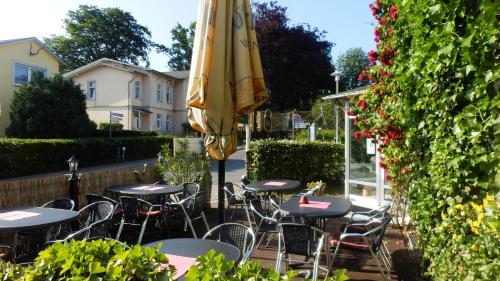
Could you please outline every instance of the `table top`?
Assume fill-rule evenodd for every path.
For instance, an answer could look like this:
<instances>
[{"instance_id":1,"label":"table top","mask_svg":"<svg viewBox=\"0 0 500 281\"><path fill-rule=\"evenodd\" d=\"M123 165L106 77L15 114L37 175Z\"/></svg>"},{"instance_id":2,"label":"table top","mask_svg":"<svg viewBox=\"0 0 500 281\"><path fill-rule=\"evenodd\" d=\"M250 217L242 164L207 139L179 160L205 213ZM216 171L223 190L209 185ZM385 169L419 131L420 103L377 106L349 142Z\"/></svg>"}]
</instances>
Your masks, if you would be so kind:
<instances>
[{"instance_id":1,"label":"table top","mask_svg":"<svg viewBox=\"0 0 500 281\"><path fill-rule=\"evenodd\" d=\"M135 185L120 186L108 188L107 187L106 191L119 194L126 195L139 195L144 196L149 195L153 195L153 196L173 194L175 193L182 192L183 190L182 186L169 185L157 184L133 184Z\"/></svg>"},{"instance_id":2,"label":"table top","mask_svg":"<svg viewBox=\"0 0 500 281\"><path fill-rule=\"evenodd\" d=\"M307 198L310 204L303 205L299 204L300 196L296 196L283 203L280 207L285 214L296 217L313 218L335 218L342 217L346 215L350 212L352 205L351 201L348 199L332 197L322 196L308 196Z\"/></svg>"},{"instance_id":3,"label":"table top","mask_svg":"<svg viewBox=\"0 0 500 281\"><path fill-rule=\"evenodd\" d=\"M211 240L204 239L184 238L180 238L178 239L170 239L157 241L153 242L143 245L143 246L156 248L160 242L162 245L159 252L175 255L187 257L196 257L207 254L211 249L215 249L216 255L220 253L224 254L226 260L237 262L241 256L241 251L236 247L232 245L222 242Z\"/></svg>"},{"instance_id":4,"label":"table top","mask_svg":"<svg viewBox=\"0 0 500 281\"><path fill-rule=\"evenodd\" d=\"M41 228L74 220L79 216L79 212L60 209L36 207L22 207L20 208L4 208L0 209L0 230L8 230L12 229L16 230L36 228Z\"/></svg>"},{"instance_id":5,"label":"table top","mask_svg":"<svg viewBox=\"0 0 500 281\"><path fill-rule=\"evenodd\" d=\"M246 185L246 189L253 192L279 192L283 191L299 189L301 186L301 182L294 180L278 179L276 180L264 180L251 182L250 184Z\"/></svg>"}]
</instances>

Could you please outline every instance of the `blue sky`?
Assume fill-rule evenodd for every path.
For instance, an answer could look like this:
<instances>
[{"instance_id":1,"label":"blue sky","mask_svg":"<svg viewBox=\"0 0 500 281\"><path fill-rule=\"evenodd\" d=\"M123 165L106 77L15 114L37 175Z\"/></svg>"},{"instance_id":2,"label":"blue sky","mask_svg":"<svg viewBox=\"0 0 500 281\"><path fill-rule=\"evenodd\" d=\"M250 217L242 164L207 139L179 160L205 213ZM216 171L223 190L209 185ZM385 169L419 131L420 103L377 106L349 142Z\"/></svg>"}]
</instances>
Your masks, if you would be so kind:
<instances>
[{"instance_id":1,"label":"blue sky","mask_svg":"<svg viewBox=\"0 0 500 281\"><path fill-rule=\"evenodd\" d=\"M131 13L139 23L148 27L152 34L152 39L156 42L171 46L170 31L178 22L185 26L196 19L198 0L97 0L93 1L75 0L46 0L42 1L26 0L3 1L0 11L0 40L35 36L41 38L48 37L53 34L59 35L65 33L61 23L66 16L68 10L76 9L80 4L89 4L101 7L118 7ZM369 0L277 0L278 4L288 8L287 14L292 24L305 23L326 32L326 40L335 43L332 53L334 58L349 48L354 47L361 47L367 52L375 47L373 40L373 19L368 8ZM157 70L164 71L168 70L167 64L168 56L151 52L150 57L151 67Z\"/></svg>"}]
</instances>

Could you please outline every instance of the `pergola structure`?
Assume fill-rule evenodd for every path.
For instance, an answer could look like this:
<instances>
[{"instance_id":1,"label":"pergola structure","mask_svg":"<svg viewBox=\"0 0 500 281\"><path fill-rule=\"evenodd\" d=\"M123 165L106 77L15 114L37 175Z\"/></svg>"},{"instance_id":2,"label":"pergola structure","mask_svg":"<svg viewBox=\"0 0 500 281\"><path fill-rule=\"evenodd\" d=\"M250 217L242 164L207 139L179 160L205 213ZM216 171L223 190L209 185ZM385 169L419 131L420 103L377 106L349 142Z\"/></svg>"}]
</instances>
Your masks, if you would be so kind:
<instances>
[{"instance_id":1,"label":"pergola structure","mask_svg":"<svg viewBox=\"0 0 500 281\"><path fill-rule=\"evenodd\" d=\"M344 109L344 128L345 132L344 136L345 152L345 197L351 199L354 205L369 208L376 208L391 200L389 183L385 181L384 175L385 171L380 167L379 162L380 156L377 150L377 144L375 139L366 139L358 141L353 140L353 133L356 127L354 123L354 117L348 114L351 105L350 98L364 94L368 87L362 87L351 90L342 92L335 94L322 97L323 100L332 100L336 102L336 106L343 101ZM339 123L336 119L336 127ZM337 126L336 131L339 131Z\"/></svg>"}]
</instances>

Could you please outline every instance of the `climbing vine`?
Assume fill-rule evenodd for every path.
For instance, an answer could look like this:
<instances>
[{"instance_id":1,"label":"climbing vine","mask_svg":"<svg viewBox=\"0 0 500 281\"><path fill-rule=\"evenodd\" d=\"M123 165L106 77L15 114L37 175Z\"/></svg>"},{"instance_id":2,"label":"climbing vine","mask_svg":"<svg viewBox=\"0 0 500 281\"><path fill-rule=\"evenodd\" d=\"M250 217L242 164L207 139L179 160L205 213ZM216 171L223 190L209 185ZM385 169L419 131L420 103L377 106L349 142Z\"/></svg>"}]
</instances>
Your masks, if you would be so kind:
<instances>
[{"instance_id":1,"label":"climbing vine","mask_svg":"<svg viewBox=\"0 0 500 281\"><path fill-rule=\"evenodd\" d=\"M371 65L359 75L359 80L371 80L368 92L355 101L357 108L351 113L360 129L354 136L357 140L366 137L378 139L382 168L386 169L386 180L391 183L396 209L408 203L412 223L419 233L419 243L427 263L427 274L435 280L494 280L499 276L500 260L499 214L500 202L500 89L498 5L495 1L483 0L477 1L459 0L439 1L377 0L369 6L378 23L374 32L377 49L368 53Z\"/></svg>"}]
</instances>

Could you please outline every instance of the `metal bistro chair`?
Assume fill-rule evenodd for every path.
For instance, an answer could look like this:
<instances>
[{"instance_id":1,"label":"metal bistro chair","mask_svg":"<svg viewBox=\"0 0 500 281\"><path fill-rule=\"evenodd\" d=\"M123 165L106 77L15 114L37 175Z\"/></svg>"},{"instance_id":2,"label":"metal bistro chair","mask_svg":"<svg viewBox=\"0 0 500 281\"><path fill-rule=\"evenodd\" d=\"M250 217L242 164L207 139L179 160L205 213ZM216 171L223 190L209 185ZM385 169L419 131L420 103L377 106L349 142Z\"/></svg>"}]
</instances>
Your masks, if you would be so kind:
<instances>
[{"instance_id":1,"label":"metal bistro chair","mask_svg":"<svg viewBox=\"0 0 500 281\"><path fill-rule=\"evenodd\" d=\"M64 238L63 239L48 241L45 245L45 247L48 247L56 243L61 242L68 242L71 240L76 240L80 241L85 240L88 238L92 225L89 225L75 232L71 233Z\"/></svg>"},{"instance_id":2,"label":"metal bistro chair","mask_svg":"<svg viewBox=\"0 0 500 281\"><path fill-rule=\"evenodd\" d=\"M64 198L60 198L58 199L52 200L42 205L41 207L48 208L52 208L68 210L74 210L75 204L73 200L72 199Z\"/></svg>"},{"instance_id":3,"label":"metal bistro chair","mask_svg":"<svg viewBox=\"0 0 500 281\"><path fill-rule=\"evenodd\" d=\"M149 218L161 219L163 218L162 209L163 205L155 205L148 202L144 200L133 197L125 196L121 196L120 201L123 211L122 217L116 238L116 241L120 239L124 226L129 226L140 227L140 231L137 244L141 243Z\"/></svg>"},{"instance_id":4,"label":"metal bistro chair","mask_svg":"<svg viewBox=\"0 0 500 281\"><path fill-rule=\"evenodd\" d=\"M279 243L277 260L276 265L276 271L281 273L281 263L284 261L288 271L291 262L294 265L308 263L309 258L313 258L312 280L314 281L318 279L319 263L321 258L321 254L325 241L327 235L321 229L307 225L292 223L281 223L277 226L279 233ZM300 261L291 258L290 255L304 256L305 260ZM307 272L306 278L309 278L309 269Z\"/></svg>"},{"instance_id":5,"label":"metal bistro chair","mask_svg":"<svg viewBox=\"0 0 500 281\"><path fill-rule=\"evenodd\" d=\"M197 238L197 235L193 225L193 222L200 219L203 220L207 232L210 230L209 226L205 215L202 208L202 204L200 195L204 192L198 192L185 198L178 202L165 202L165 208L169 216L179 216L179 215L184 217L184 231L186 231L188 226L191 230L194 238Z\"/></svg>"},{"instance_id":6,"label":"metal bistro chair","mask_svg":"<svg viewBox=\"0 0 500 281\"><path fill-rule=\"evenodd\" d=\"M243 211L245 214L248 221L250 227L252 227L252 221L250 217L249 206L249 201L256 199L245 190L237 185L227 181L224 185L224 190L226 194L227 198L228 210L231 206L231 214L228 220L231 220L235 214L239 214ZM235 191L234 186L238 187L241 191L241 195L237 195Z\"/></svg>"},{"instance_id":7,"label":"metal bistro chair","mask_svg":"<svg viewBox=\"0 0 500 281\"><path fill-rule=\"evenodd\" d=\"M14 262L14 255L11 246L5 245L0 245L0 260L3 261L7 261Z\"/></svg>"},{"instance_id":8,"label":"metal bistro chair","mask_svg":"<svg viewBox=\"0 0 500 281\"><path fill-rule=\"evenodd\" d=\"M279 222L278 215L279 217L279 211L274 211L271 216L267 216L263 213L261 201L250 201L250 208L255 215L255 217L257 224L255 233L258 238L258 234L261 233L261 236L255 248L257 249L265 237L269 234L271 234L266 244L267 248L272 238L278 233L277 226Z\"/></svg>"},{"instance_id":9,"label":"metal bistro chair","mask_svg":"<svg viewBox=\"0 0 500 281\"><path fill-rule=\"evenodd\" d=\"M86 206L79 210L79 221L82 228L93 224L92 230L92 236L109 237L109 230L111 226L111 220L114 214L115 206L111 203L107 201L98 201L90 204Z\"/></svg>"},{"instance_id":10,"label":"metal bistro chair","mask_svg":"<svg viewBox=\"0 0 500 281\"><path fill-rule=\"evenodd\" d=\"M242 253L242 258L239 263L243 263L250 258L253 248L255 244L255 236L252 229L242 224L236 223L225 223L217 226L208 231L203 237L202 239L206 239L219 241L227 243L232 245L240 249Z\"/></svg>"},{"instance_id":11,"label":"metal bistro chair","mask_svg":"<svg viewBox=\"0 0 500 281\"><path fill-rule=\"evenodd\" d=\"M338 239L332 239L331 243L335 249L327 269L330 270L333 264L335 259L342 249L346 248L363 251L368 251L376 262L385 281L390 279L390 272L392 261L389 253L383 242L383 240L387 226L391 220L391 216L386 216L378 226L371 228L372 224L376 223L375 219L366 223L353 223L349 225L351 226L363 225L368 230L363 233L350 233L346 232L342 233ZM346 230L350 227L348 226Z\"/></svg>"}]
</instances>

